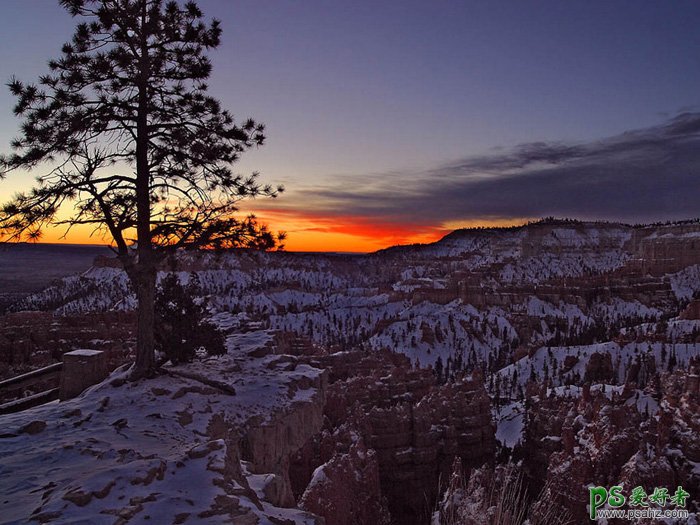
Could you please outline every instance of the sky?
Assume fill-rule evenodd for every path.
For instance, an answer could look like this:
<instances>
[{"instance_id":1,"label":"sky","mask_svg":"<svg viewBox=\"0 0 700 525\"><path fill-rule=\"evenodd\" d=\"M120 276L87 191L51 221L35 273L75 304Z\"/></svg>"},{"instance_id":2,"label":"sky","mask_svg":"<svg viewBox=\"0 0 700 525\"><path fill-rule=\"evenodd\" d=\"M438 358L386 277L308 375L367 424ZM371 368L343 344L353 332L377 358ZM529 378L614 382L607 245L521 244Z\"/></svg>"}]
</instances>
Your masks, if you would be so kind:
<instances>
[{"instance_id":1,"label":"sky","mask_svg":"<svg viewBox=\"0 0 700 525\"><path fill-rule=\"evenodd\" d=\"M370 251L396 244L434 241L457 227L515 224L546 216L641 222L700 217L700 3L693 1L446 1L199 0L204 14L222 20L223 44L210 54L214 66L209 90L238 118L252 117L267 124L267 144L244 154L236 169L242 173L260 171L262 180L287 187L279 198L243 202L244 211L253 211L274 230L288 231L287 249L305 251ZM0 11L0 79L36 80L69 37L76 22L52 0L1 0ZM0 91L0 151L7 152L20 123L11 115L13 100L6 88ZM17 173L0 183L0 201L31 185L32 175ZM65 242L97 242L79 229L61 240ZM57 241L62 232L48 231L43 240Z\"/></svg>"}]
</instances>

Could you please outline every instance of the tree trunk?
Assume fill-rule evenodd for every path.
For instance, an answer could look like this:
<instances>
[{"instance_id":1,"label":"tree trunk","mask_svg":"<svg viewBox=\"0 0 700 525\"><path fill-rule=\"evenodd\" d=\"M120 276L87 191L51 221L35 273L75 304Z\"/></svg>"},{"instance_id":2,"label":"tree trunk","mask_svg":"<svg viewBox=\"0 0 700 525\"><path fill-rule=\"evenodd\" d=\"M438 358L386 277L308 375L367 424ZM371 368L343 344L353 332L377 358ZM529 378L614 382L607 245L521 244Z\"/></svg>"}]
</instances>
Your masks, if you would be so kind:
<instances>
[{"instance_id":1,"label":"tree trunk","mask_svg":"<svg viewBox=\"0 0 700 525\"><path fill-rule=\"evenodd\" d=\"M133 279L138 303L137 316L137 348L134 374L135 378L148 377L153 375L155 368L154 339L154 329L155 313L154 308L156 288L156 273L155 268L138 268L136 278Z\"/></svg>"},{"instance_id":2,"label":"tree trunk","mask_svg":"<svg viewBox=\"0 0 700 525\"><path fill-rule=\"evenodd\" d=\"M154 313L156 270L151 235L150 182L150 172L148 154L149 141L148 130L148 84L150 73L146 28L147 2L142 0L141 7L139 72L136 149L136 188L138 256L135 265L132 281L135 286L138 301L136 362L134 373L134 377L152 376L155 368L154 343Z\"/></svg>"}]
</instances>

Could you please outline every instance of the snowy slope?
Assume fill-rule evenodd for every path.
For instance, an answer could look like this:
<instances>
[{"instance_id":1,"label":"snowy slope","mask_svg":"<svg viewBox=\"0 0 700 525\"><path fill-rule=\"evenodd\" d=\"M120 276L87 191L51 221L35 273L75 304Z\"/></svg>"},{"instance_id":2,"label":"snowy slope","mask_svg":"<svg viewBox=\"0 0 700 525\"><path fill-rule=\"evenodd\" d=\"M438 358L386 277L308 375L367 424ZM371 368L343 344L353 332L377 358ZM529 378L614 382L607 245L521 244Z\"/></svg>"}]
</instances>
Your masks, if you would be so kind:
<instances>
[{"instance_id":1,"label":"snowy slope","mask_svg":"<svg viewBox=\"0 0 700 525\"><path fill-rule=\"evenodd\" d=\"M259 519L256 523L271 525L281 518L295 524L315 524L314 517L298 510L278 508L261 499L262 481L275 476L250 473L250 468L240 463L237 445L252 420L258 426L275 420L278 414L318 402L321 371L304 365L293 366L273 355L250 356L270 344L270 333L263 331L229 336L228 355L183 367L166 369L168 373L143 383L123 382L125 372L116 373L103 383L92 388L78 398L58 404L54 403L12 415L0 416L0 523L23 523L28 519L58 523L114 524L117 517L157 523L231 523L232 515ZM228 388L216 388L217 381ZM181 371L189 377L174 375Z\"/></svg>"}]
</instances>

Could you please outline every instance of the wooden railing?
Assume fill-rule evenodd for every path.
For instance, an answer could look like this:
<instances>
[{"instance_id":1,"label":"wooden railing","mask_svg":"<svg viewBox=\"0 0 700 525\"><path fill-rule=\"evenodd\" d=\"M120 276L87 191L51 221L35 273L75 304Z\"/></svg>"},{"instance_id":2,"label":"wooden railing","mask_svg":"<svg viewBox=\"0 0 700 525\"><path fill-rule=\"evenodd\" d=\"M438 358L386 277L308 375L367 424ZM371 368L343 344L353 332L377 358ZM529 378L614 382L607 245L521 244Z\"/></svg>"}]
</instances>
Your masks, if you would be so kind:
<instances>
[{"instance_id":1,"label":"wooden railing","mask_svg":"<svg viewBox=\"0 0 700 525\"><path fill-rule=\"evenodd\" d=\"M23 374L6 380L0 381L0 395L4 396L15 391L19 393L14 400L0 404L0 414L3 414L16 412L52 401L59 398L59 385L61 374L63 367L63 363L56 363L46 367ZM56 385L44 391L21 398L21 389L35 385L38 383L48 383Z\"/></svg>"}]
</instances>

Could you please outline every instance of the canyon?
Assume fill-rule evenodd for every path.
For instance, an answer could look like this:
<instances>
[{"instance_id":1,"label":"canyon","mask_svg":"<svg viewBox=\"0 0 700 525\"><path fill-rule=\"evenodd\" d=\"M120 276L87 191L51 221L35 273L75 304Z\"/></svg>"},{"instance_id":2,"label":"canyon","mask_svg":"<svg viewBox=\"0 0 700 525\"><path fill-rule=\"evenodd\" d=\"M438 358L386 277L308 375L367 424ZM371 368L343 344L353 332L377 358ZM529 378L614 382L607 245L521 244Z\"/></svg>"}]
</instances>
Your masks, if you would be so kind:
<instances>
[{"instance_id":1,"label":"canyon","mask_svg":"<svg viewBox=\"0 0 700 525\"><path fill-rule=\"evenodd\" d=\"M31 480L44 447L64 458L64 443L82 431L80 457L89 456L105 467L99 483L89 476L70 480L56 475L32 493L18 481L6 490L23 495L22 506L51 521L86 514L110 524L162 512L180 524L204 518L238 523L447 524L447 513L459 512L464 523L486 523L494 507L488 495L504 483L504 464L515 469L524 486L531 520L546 499L563 508L572 524L585 519L589 485L682 485L691 493L688 510L699 512L700 460L697 448L700 347L700 222L641 225L545 220L520 227L455 231L434 244L397 247L366 255L304 254L278 252L177 252L162 263L160 277L174 271L182 283L196 282L197 297L206 303L211 319L226 335L227 355L175 366L166 364L161 375L142 384L123 383L121 371L77 399L4 417L4 471L16 480ZM116 260L99 256L91 270L65 278L16 302L0 320L2 373L10 375L52 362L73 347L94 347L106 351L114 367L128 361L133 343L134 294ZM203 459L195 471L202 498L194 503L179 471ZM461 490L477 491L470 508L454 507ZM4 503L3 511L21 514L15 497ZM145 407L138 419L128 416L133 407ZM174 497L171 515L162 507ZM115 432L121 444L109 443Z\"/></svg>"}]
</instances>

